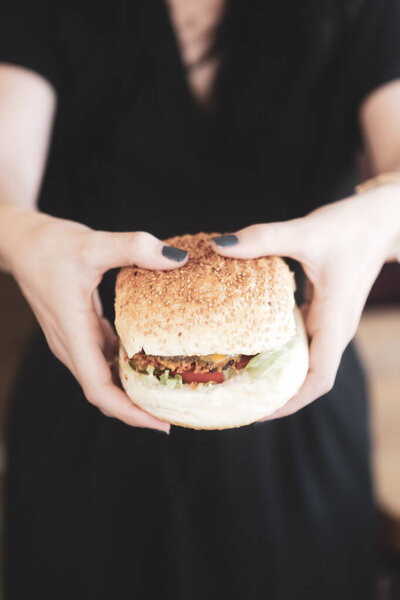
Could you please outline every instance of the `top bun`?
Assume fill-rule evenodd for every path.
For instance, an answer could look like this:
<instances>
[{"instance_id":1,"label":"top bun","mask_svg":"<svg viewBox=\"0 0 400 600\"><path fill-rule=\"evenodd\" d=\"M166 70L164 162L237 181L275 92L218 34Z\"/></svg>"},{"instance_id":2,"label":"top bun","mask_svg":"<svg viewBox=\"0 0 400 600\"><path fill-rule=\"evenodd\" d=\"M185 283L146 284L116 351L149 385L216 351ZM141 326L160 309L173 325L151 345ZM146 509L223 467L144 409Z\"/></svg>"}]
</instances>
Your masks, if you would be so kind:
<instances>
[{"instance_id":1,"label":"top bun","mask_svg":"<svg viewBox=\"0 0 400 600\"><path fill-rule=\"evenodd\" d=\"M169 238L165 243L189 251L189 261L181 268L164 271L156 271L133 267L122 268L117 276L115 306L116 318L115 325L122 344L129 357L143 349L148 355L175 356L185 356L215 354L255 354L276 348L286 343L295 334L294 305L295 278L284 261L278 257L265 257L254 259L237 259L223 257L213 251L209 242L216 234L200 233Z\"/></svg>"}]
</instances>

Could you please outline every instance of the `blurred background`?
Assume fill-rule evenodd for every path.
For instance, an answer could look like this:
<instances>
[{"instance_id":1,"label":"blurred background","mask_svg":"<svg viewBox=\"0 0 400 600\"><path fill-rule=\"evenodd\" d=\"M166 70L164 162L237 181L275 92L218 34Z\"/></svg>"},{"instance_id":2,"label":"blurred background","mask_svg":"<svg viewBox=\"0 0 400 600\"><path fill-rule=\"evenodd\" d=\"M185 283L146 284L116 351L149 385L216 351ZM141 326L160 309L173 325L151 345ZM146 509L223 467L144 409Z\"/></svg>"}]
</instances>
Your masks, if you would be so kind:
<instances>
[{"instance_id":1,"label":"blurred background","mask_svg":"<svg viewBox=\"0 0 400 600\"><path fill-rule=\"evenodd\" d=\"M400 264L385 265L369 297L356 338L357 344L365 365L369 382L371 403L371 422L373 438L373 468L380 527L380 600L400 600ZM34 317L11 277L0 273L0 474L2 487L4 467L4 434L8 399L15 371L25 344L35 324Z\"/></svg>"}]
</instances>

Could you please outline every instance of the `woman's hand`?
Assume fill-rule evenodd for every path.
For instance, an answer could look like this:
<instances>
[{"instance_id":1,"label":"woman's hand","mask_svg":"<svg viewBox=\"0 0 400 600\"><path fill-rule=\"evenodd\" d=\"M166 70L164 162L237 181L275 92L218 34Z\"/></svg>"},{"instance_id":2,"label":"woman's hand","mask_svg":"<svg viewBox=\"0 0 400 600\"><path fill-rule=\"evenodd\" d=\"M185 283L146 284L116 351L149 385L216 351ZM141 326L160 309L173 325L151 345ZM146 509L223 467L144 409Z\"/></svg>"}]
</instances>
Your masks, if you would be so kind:
<instances>
[{"instance_id":1,"label":"woman's hand","mask_svg":"<svg viewBox=\"0 0 400 600\"><path fill-rule=\"evenodd\" d=\"M254 225L241 230L234 235L217 237L213 247L220 255L241 258L251 258L269 255L289 256L300 262L308 278L305 301L302 310L310 340L310 366L308 375L301 389L286 405L267 419L273 419L294 413L330 390L333 386L343 351L356 332L362 311L371 288L384 262L393 258L399 250L400 218L400 185L392 184L319 208L305 217L285 222Z\"/></svg>"},{"instance_id":2,"label":"woman's hand","mask_svg":"<svg viewBox=\"0 0 400 600\"><path fill-rule=\"evenodd\" d=\"M145 232L119 233L99 232L74 222L58 219L36 212L18 210L13 222L13 231L9 238L7 248L8 268L15 278L38 320L54 355L69 368L80 384L88 401L96 406L106 415L117 418L129 425L169 431L169 425L136 408L122 390L114 384L109 364L115 355L118 340L110 323L102 315L102 309L97 289L104 273L111 268L134 264L147 269L171 269L182 265L187 261L186 253L180 249L173 250L174 260L162 254L167 246L150 234Z\"/></svg>"}]
</instances>

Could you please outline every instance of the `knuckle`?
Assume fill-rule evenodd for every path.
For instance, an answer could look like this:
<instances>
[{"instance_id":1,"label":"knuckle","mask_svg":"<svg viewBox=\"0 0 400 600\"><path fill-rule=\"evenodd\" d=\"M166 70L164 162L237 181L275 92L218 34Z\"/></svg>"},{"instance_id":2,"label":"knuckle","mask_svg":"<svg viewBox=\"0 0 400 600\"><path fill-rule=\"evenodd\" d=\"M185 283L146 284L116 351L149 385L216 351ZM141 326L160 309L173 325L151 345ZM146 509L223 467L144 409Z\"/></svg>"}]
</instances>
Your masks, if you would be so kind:
<instances>
[{"instance_id":1,"label":"knuckle","mask_svg":"<svg viewBox=\"0 0 400 600\"><path fill-rule=\"evenodd\" d=\"M347 346L351 341L354 337L357 331L357 327L349 329L344 335L343 338L343 347L346 348Z\"/></svg>"},{"instance_id":2,"label":"knuckle","mask_svg":"<svg viewBox=\"0 0 400 600\"><path fill-rule=\"evenodd\" d=\"M320 380L317 387L318 387L318 392L319 396L325 395L331 391L334 385L335 377L335 375L331 373L326 373Z\"/></svg>"},{"instance_id":3,"label":"knuckle","mask_svg":"<svg viewBox=\"0 0 400 600\"><path fill-rule=\"evenodd\" d=\"M273 224L258 223L250 226L240 231L240 239L243 244L248 250L248 256L260 255L264 253L266 241L270 244L273 238Z\"/></svg>"},{"instance_id":4,"label":"knuckle","mask_svg":"<svg viewBox=\"0 0 400 600\"><path fill-rule=\"evenodd\" d=\"M87 401L92 405L95 406L99 405L98 404L98 395L96 392L95 388L92 386L83 386L83 392Z\"/></svg>"},{"instance_id":5,"label":"knuckle","mask_svg":"<svg viewBox=\"0 0 400 600\"><path fill-rule=\"evenodd\" d=\"M107 411L99 407L100 412L106 417L109 418L113 418L113 415Z\"/></svg>"},{"instance_id":6,"label":"knuckle","mask_svg":"<svg viewBox=\"0 0 400 600\"><path fill-rule=\"evenodd\" d=\"M269 241L273 240L276 235L276 223L270 223L268 224L264 223L260 223L251 227L251 232L250 230L251 235L256 241L260 242L265 241L266 236L268 235L268 239Z\"/></svg>"},{"instance_id":7,"label":"knuckle","mask_svg":"<svg viewBox=\"0 0 400 600\"><path fill-rule=\"evenodd\" d=\"M59 352L56 346L56 345L51 342L48 342L48 345L51 352L58 360L61 360L61 357Z\"/></svg>"},{"instance_id":8,"label":"knuckle","mask_svg":"<svg viewBox=\"0 0 400 600\"><path fill-rule=\"evenodd\" d=\"M132 239L132 243L139 248L147 246L154 240L154 238L150 233L143 231L136 231L131 234Z\"/></svg>"},{"instance_id":9,"label":"knuckle","mask_svg":"<svg viewBox=\"0 0 400 600\"><path fill-rule=\"evenodd\" d=\"M265 223L260 223L258 224L254 224L246 227L240 230L239 233L242 241L252 241L260 239L263 237L263 233L265 230Z\"/></svg>"},{"instance_id":10,"label":"knuckle","mask_svg":"<svg viewBox=\"0 0 400 600\"><path fill-rule=\"evenodd\" d=\"M354 337L356 334L358 329L361 311L358 311L352 318L350 323L348 324L347 329L343 337L344 337L344 347L346 347Z\"/></svg>"},{"instance_id":11,"label":"knuckle","mask_svg":"<svg viewBox=\"0 0 400 600\"><path fill-rule=\"evenodd\" d=\"M45 338L47 342L49 348L52 353L52 354L56 355L57 350L56 346L54 342L48 335L46 332L44 332Z\"/></svg>"},{"instance_id":12,"label":"knuckle","mask_svg":"<svg viewBox=\"0 0 400 600\"><path fill-rule=\"evenodd\" d=\"M51 338L47 332L43 330L43 332L49 348L51 352L58 360L62 360L61 357L61 353L59 350L57 343Z\"/></svg>"},{"instance_id":13,"label":"knuckle","mask_svg":"<svg viewBox=\"0 0 400 600\"><path fill-rule=\"evenodd\" d=\"M253 234L261 236L265 235L267 228L268 232L273 227L273 223L268 223L270 224L264 223L258 223L248 227L247 230Z\"/></svg>"}]
</instances>

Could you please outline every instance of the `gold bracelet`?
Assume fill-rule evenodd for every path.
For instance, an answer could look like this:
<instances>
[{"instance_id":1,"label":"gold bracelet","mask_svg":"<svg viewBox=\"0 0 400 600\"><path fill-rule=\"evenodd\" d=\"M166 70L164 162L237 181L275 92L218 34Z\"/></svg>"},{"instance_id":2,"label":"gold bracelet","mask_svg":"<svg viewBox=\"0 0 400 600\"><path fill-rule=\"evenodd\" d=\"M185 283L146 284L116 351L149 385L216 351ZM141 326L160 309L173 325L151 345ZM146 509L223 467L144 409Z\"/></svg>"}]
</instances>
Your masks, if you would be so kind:
<instances>
[{"instance_id":1,"label":"gold bracelet","mask_svg":"<svg viewBox=\"0 0 400 600\"><path fill-rule=\"evenodd\" d=\"M363 182L355 187L356 194L360 194L370 190L387 183L396 182L400 183L400 171L393 171L382 173L374 177Z\"/></svg>"}]
</instances>

